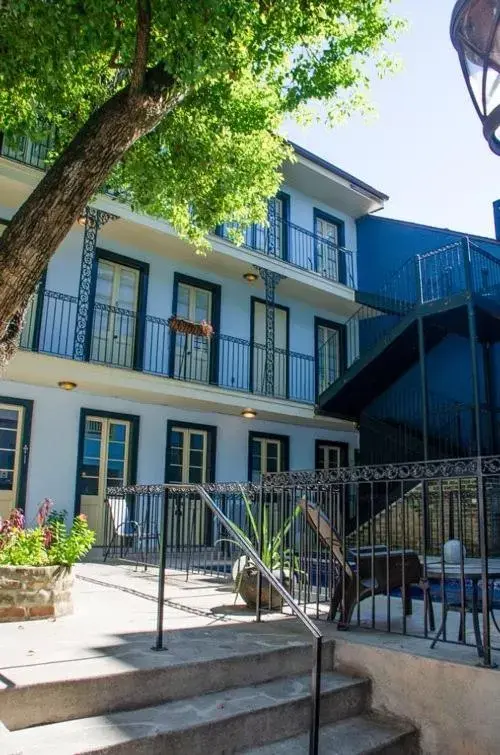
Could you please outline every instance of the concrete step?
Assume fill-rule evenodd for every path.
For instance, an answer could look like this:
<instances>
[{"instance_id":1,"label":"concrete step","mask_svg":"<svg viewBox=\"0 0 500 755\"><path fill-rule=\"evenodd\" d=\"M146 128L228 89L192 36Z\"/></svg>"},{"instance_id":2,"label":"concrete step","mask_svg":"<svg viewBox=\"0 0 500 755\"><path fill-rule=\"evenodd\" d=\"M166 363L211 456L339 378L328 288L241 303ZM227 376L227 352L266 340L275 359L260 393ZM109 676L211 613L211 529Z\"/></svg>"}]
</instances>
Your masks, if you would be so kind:
<instances>
[{"instance_id":1,"label":"concrete step","mask_svg":"<svg viewBox=\"0 0 500 755\"><path fill-rule=\"evenodd\" d=\"M103 754L122 755L227 755L299 734L308 730L310 714L310 675L308 674L203 695L136 710L74 720L6 733L0 742L1 755L25 755L48 753L71 755L90 752ZM322 674L321 720L323 725L361 714L365 709L369 699L370 687L368 680L356 679L330 672Z\"/></svg>"},{"instance_id":2,"label":"concrete step","mask_svg":"<svg viewBox=\"0 0 500 755\"><path fill-rule=\"evenodd\" d=\"M418 735L414 727L403 722L368 713L324 726L320 729L319 748L320 755L414 755L419 754ZM308 755L309 749L309 733L245 751L245 755Z\"/></svg>"},{"instance_id":3,"label":"concrete step","mask_svg":"<svg viewBox=\"0 0 500 755\"><path fill-rule=\"evenodd\" d=\"M149 646L139 655L123 659L144 666L116 674L116 669L125 666L122 660L118 666L105 659L97 662L93 659L86 660L85 669L88 676L81 677L82 662L62 662L60 672L65 678L38 683L16 684L0 691L0 721L11 731L39 725L97 716L115 711L132 710L246 685L253 685L289 676L310 673L313 656L310 641L285 636L272 648L265 650L253 648L245 653L245 643L232 645L220 632L220 639L207 635L207 643L219 642L216 648L206 647L206 658L200 657L204 651L202 645L197 660L191 660L190 654L186 661L173 652L153 653ZM333 667L334 641L324 641L321 667L329 672ZM51 665L50 672L55 674L55 668ZM214 657L214 652L218 652L221 657Z\"/></svg>"}]
</instances>

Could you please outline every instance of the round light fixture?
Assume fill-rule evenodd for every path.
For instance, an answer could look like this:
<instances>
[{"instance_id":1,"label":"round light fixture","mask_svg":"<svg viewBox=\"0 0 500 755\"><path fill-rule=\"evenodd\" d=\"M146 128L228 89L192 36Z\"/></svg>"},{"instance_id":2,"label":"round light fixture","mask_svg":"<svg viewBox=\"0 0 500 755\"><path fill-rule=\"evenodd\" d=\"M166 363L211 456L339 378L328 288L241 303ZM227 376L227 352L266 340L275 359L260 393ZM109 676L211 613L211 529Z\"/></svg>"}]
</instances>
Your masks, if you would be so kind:
<instances>
[{"instance_id":1,"label":"round light fixture","mask_svg":"<svg viewBox=\"0 0 500 755\"><path fill-rule=\"evenodd\" d=\"M248 408L246 409L245 409L241 412L241 416L248 419L252 419L256 417L257 413L254 409Z\"/></svg>"},{"instance_id":2,"label":"round light fixture","mask_svg":"<svg viewBox=\"0 0 500 755\"><path fill-rule=\"evenodd\" d=\"M80 226L85 227L87 220L85 212L78 217L77 222Z\"/></svg>"},{"instance_id":3,"label":"round light fixture","mask_svg":"<svg viewBox=\"0 0 500 755\"><path fill-rule=\"evenodd\" d=\"M78 387L76 383L74 383L76 382L63 380L58 382L58 387L66 391L71 391Z\"/></svg>"},{"instance_id":4,"label":"round light fixture","mask_svg":"<svg viewBox=\"0 0 500 755\"><path fill-rule=\"evenodd\" d=\"M500 5L497 0L457 0L453 11L450 30L451 40L458 54L462 70L470 96L483 125L483 133L493 152L500 156Z\"/></svg>"},{"instance_id":5,"label":"round light fixture","mask_svg":"<svg viewBox=\"0 0 500 755\"><path fill-rule=\"evenodd\" d=\"M257 273L252 272L248 272L244 274L243 273L243 278L249 283L251 283L255 282L258 278L258 277Z\"/></svg>"}]
</instances>

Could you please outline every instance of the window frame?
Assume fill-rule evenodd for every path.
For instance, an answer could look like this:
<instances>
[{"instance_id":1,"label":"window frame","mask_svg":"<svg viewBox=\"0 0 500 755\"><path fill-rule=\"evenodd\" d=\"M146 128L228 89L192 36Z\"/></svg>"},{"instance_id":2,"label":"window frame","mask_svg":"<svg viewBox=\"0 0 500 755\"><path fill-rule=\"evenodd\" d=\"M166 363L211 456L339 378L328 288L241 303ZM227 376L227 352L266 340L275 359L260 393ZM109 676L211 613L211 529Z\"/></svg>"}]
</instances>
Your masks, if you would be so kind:
<instances>
[{"instance_id":1,"label":"window frame","mask_svg":"<svg viewBox=\"0 0 500 755\"><path fill-rule=\"evenodd\" d=\"M348 466L349 462L349 446L348 442L327 440L319 438L315 440L315 470L319 470L320 449L321 447L338 448L340 453L339 452L340 467Z\"/></svg>"},{"instance_id":2,"label":"window frame","mask_svg":"<svg viewBox=\"0 0 500 755\"><path fill-rule=\"evenodd\" d=\"M14 397L0 396L0 404L9 405L15 407L22 407L24 411L22 420L20 444L21 454L17 483L17 498L16 505L21 511L25 512L26 502L27 486L31 446L31 435L34 401L29 399L23 399ZM27 445L27 451L25 457L23 451Z\"/></svg>"},{"instance_id":3,"label":"window frame","mask_svg":"<svg viewBox=\"0 0 500 755\"><path fill-rule=\"evenodd\" d=\"M86 325L85 354L85 362L90 360L93 324L99 260L103 260L139 271L139 278L137 298L137 321L134 339L134 356L132 368L137 371L143 371L147 303L149 276L149 263L130 257L115 253L97 246L92 272L89 303L89 314Z\"/></svg>"},{"instance_id":4,"label":"window frame","mask_svg":"<svg viewBox=\"0 0 500 755\"><path fill-rule=\"evenodd\" d=\"M345 324L315 316L314 321L314 347L315 369L315 389L316 401L319 397L319 350L318 337L319 327L324 327L338 332L339 336L339 379L344 373L347 366L346 331Z\"/></svg>"},{"instance_id":5,"label":"window frame","mask_svg":"<svg viewBox=\"0 0 500 755\"><path fill-rule=\"evenodd\" d=\"M166 484L171 483L170 466L170 454L172 433L175 428L180 428L184 430L194 430L206 433L207 441L206 459L207 467L205 474L207 483L214 482L216 478L217 438L217 426L179 421L171 419L167 421L166 445L165 452L165 463L164 478Z\"/></svg>"},{"instance_id":6,"label":"window frame","mask_svg":"<svg viewBox=\"0 0 500 755\"><path fill-rule=\"evenodd\" d=\"M222 289L221 285L195 277L190 276L179 272L174 272L174 281L172 295L172 315L176 316L178 308L178 296L180 284L202 289L211 293L211 324L214 330L215 338L211 339L210 351L209 374L209 384L214 385L218 385L219 336L220 336L221 297ZM171 330L169 340L168 375L174 379L175 367L175 353L176 333Z\"/></svg>"},{"instance_id":7,"label":"window frame","mask_svg":"<svg viewBox=\"0 0 500 755\"><path fill-rule=\"evenodd\" d=\"M285 472L289 471L289 460L290 438L288 435L276 434L258 431L249 431L248 436L248 458L247 471L248 481L252 482L252 441L259 439L277 441L282 443L282 463L283 469L279 471Z\"/></svg>"},{"instance_id":8,"label":"window frame","mask_svg":"<svg viewBox=\"0 0 500 755\"><path fill-rule=\"evenodd\" d=\"M320 242L320 238L317 233L316 227L316 223L318 219L322 220L336 226L338 230L338 250L345 249L345 222L337 217L314 206L313 213L314 254L314 270L319 273L318 264L318 246ZM337 265L338 279L336 282L346 285L347 277L346 261L344 256L339 250L338 254Z\"/></svg>"},{"instance_id":9,"label":"window frame","mask_svg":"<svg viewBox=\"0 0 500 755\"><path fill-rule=\"evenodd\" d=\"M75 487L75 501L74 508L75 516L80 513L81 503L81 470L83 462L83 457L85 430L86 421L88 417L106 418L130 423L130 433L128 455L128 477L130 485L135 485L137 481L138 449L139 445L140 416L93 409L86 407L82 407L80 411L80 417L77 450L76 478Z\"/></svg>"}]
</instances>

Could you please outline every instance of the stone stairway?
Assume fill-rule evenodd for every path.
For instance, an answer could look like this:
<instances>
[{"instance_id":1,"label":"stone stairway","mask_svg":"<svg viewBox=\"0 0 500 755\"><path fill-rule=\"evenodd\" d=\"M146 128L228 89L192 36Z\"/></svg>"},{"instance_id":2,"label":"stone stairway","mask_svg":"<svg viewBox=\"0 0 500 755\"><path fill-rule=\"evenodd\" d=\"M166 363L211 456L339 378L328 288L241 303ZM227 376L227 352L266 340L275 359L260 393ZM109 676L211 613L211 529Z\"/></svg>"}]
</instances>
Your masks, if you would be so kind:
<instances>
[{"instance_id":1,"label":"stone stairway","mask_svg":"<svg viewBox=\"0 0 500 755\"><path fill-rule=\"evenodd\" d=\"M0 691L0 752L4 755L99 753L155 755L226 755L242 752L264 755L307 755L310 708L311 645L306 638L284 642L281 647L198 661L192 660L162 667L136 669L105 675L13 686ZM350 677L334 672L334 641L326 641L323 654L320 754L337 753L344 755L418 753L418 740L415 728L402 722L384 718L370 712L370 681L365 679Z\"/></svg>"}]
</instances>

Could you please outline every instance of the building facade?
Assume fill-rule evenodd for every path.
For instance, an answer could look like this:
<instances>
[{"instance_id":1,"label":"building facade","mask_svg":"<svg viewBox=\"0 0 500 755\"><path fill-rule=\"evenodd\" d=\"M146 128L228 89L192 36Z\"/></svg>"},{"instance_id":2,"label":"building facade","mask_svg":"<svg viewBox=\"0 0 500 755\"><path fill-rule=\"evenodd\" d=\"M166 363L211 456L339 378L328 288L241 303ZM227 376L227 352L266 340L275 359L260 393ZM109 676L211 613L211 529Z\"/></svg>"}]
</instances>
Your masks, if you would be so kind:
<instances>
[{"instance_id":1,"label":"building facade","mask_svg":"<svg viewBox=\"0 0 500 755\"><path fill-rule=\"evenodd\" d=\"M317 412L317 397L339 376L350 358L343 325L357 309L357 219L384 206L385 195L298 147L296 163L285 166L285 185L269 206L269 225L248 229L243 247L234 246L228 226L218 227L211 239L213 250L201 258L164 221L132 212L129 206L103 193L74 226L50 262L31 304L18 351L0 385L0 515L15 506L24 509L30 521L41 498L52 497L58 509L87 513L91 526L101 534L106 487L137 482L192 482L257 479L262 472L339 465L353 460L358 441L354 423ZM3 141L0 160L0 232L40 179L45 155L42 147L25 140L13 146ZM205 321L214 331L210 336L198 326Z\"/></svg>"}]
</instances>

